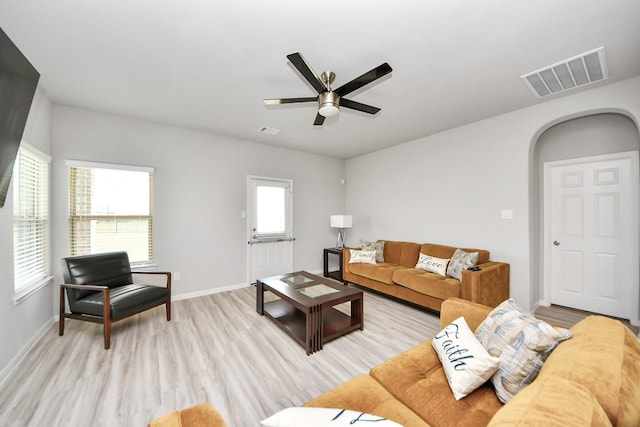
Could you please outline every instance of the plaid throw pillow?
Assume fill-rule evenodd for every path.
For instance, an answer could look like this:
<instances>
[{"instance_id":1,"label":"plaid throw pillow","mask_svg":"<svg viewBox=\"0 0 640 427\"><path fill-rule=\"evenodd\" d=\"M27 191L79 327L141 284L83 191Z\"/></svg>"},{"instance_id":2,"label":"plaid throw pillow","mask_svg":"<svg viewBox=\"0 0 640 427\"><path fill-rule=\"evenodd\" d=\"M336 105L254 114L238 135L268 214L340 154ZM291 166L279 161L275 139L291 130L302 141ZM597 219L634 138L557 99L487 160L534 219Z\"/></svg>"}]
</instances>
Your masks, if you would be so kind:
<instances>
[{"instance_id":1,"label":"plaid throw pillow","mask_svg":"<svg viewBox=\"0 0 640 427\"><path fill-rule=\"evenodd\" d=\"M475 335L488 352L493 356L501 358L498 370L491 378L499 400L504 403L510 400L515 394L534 380L538 374L544 362L559 343L572 337L572 333L567 329L553 327L547 323L537 319L529 313L524 312L513 300L509 299L501 304L492 311L476 330Z\"/></svg>"}]
</instances>

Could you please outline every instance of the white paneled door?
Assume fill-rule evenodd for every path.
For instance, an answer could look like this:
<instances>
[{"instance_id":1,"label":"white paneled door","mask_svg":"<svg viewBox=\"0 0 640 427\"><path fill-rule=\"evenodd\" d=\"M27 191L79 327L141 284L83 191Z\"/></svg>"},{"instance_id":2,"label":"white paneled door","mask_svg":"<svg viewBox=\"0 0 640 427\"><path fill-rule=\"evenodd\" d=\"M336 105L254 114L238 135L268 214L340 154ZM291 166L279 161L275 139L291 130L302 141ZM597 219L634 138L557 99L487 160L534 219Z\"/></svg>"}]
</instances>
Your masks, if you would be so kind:
<instances>
[{"instance_id":1,"label":"white paneled door","mask_svg":"<svg viewBox=\"0 0 640 427\"><path fill-rule=\"evenodd\" d=\"M293 185L291 180L275 179L249 176L248 181L248 242L250 246L249 255L249 269L250 283L255 283L257 279L274 275L292 272L292 250L293 245L292 216L292 199Z\"/></svg>"},{"instance_id":2,"label":"white paneled door","mask_svg":"<svg viewBox=\"0 0 640 427\"><path fill-rule=\"evenodd\" d=\"M545 163L545 293L550 296L551 303L627 319L638 319L638 152L624 153Z\"/></svg>"}]
</instances>

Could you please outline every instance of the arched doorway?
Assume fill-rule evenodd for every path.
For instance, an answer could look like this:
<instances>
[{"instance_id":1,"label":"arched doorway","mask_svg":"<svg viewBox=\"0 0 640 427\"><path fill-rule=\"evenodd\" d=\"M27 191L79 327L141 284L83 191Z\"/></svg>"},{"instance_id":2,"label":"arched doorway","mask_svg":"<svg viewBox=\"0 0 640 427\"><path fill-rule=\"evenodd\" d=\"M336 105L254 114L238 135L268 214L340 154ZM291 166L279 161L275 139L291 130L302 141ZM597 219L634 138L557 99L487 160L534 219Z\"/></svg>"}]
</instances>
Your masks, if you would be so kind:
<instances>
[{"instance_id":1,"label":"arched doorway","mask_svg":"<svg viewBox=\"0 0 640 427\"><path fill-rule=\"evenodd\" d=\"M534 144L532 162L532 201L531 205L532 227L532 254L534 255L532 281L540 286L532 286L532 301L538 301L545 306L553 302L548 287L545 291L545 278L548 282L551 269L548 256L550 251L557 248L549 247L551 242L544 243L544 233L550 219L549 212L545 212L544 165L566 162L572 163L574 159L596 156L605 156L612 153L640 151L640 138L636 124L625 115L614 113L600 113L572 119L556 124L543 132ZM639 272L634 268L633 280L625 279L624 289L633 288L633 312L630 319L635 325L640 317L639 309L638 280ZM634 250L640 246L640 237L635 227ZM637 223L638 212L633 213ZM634 199L637 200L638 196L634 191ZM638 180L636 175L634 182Z\"/></svg>"}]
</instances>

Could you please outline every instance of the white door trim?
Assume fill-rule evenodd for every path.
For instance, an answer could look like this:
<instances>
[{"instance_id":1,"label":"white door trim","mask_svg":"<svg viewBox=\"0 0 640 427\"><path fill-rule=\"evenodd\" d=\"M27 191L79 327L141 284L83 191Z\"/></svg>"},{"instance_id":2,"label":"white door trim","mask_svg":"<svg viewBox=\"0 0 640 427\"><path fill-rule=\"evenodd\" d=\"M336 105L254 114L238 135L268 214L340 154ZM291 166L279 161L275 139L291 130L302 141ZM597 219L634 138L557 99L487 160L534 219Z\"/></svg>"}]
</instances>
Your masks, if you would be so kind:
<instances>
[{"instance_id":1,"label":"white door trim","mask_svg":"<svg viewBox=\"0 0 640 427\"><path fill-rule=\"evenodd\" d=\"M640 164L638 151L630 151L626 152L615 153L563 160L544 162L544 178L543 189L544 193L543 208L543 258L544 262L543 269L543 280L541 292L541 304L547 306L551 304L551 264L551 247L552 243L551 216L551 171L553 167L604 161L628 159L631 163L631 181L632 189L631 193L632 219L632 234L637 237L633 240L633 253L631 257L634 263L633 270L632 309L631 324L636 326L640 325L640 223Z\"/></svg>"}]
</instances>

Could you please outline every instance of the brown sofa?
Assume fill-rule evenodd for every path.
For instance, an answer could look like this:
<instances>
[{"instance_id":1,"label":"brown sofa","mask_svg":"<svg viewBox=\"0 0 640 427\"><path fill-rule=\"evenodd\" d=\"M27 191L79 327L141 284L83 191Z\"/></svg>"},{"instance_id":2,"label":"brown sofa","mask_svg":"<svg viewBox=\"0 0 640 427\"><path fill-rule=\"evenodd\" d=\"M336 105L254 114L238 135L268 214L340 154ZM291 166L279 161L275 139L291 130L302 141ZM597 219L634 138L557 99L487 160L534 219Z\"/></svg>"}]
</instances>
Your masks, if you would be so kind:
<instances>
[{"instance_id":1,"label":"brown sofa","mask_svg":"<svg viewBox=\"0 0 640 427\"><path fill-rule=\"evenodd\" d=\"M149 423L147 427L228 427L222 417L210 403L203 403L181 410L177 410L158 418Z\"/></svg>"},{"instance_id":2,"label":"brown sofa","mask_svg":"<svg viewBox=\"0 0 640 427\"><path fill-rule=\"evenodd\" d=\"M406 427L443 426L630 426L640 426L640 340L619 321L592 315L571 328L574 337L559 344L544 364L537 378L503 406L497 398L490 381L460 400L455 400L449 387L443 368L429 340L373 368L368 375L362 374L309 402L304 406L343 408L375 414L395 421ZM442 328L463 315L471 329L475 330L492 308L452 297L442 304L441 322Z\"/></svg>"},{"instance_id":3,"label":"brown sofa","mask_svg":"<svg viewBox=\"0 0 640 427\"><path fill-rule=\"evenodd\" d=\"M489 250L462 248L465 252L478 252L478 263L479 271L463 271L461 281L451 277L446 277L420 269L415 268L421 253L439 258L451 258L457 248L449 246L426 243L401 242L386 240L384 244L384 263L372 264L359 263L355 264L350 263L351 253L349 248L345 248L343 255L343 280L345 284L353 283L439 312L443 301L452 296L494 307L509 298L509 264L489 260L490 255Z\"/></svg>"}]
</instances>

